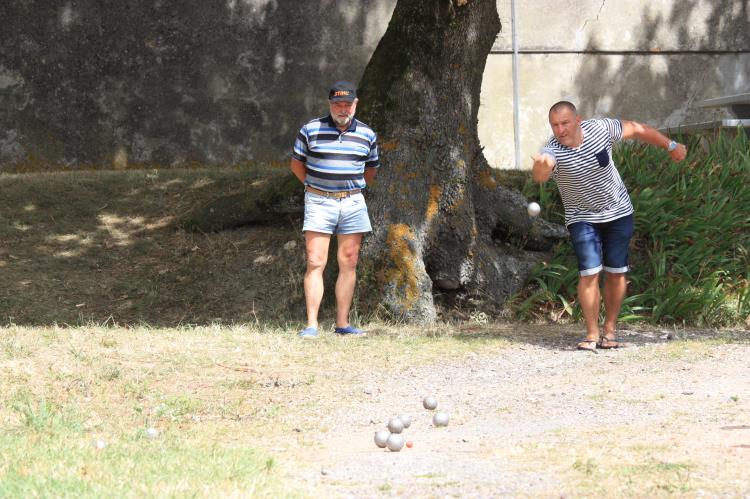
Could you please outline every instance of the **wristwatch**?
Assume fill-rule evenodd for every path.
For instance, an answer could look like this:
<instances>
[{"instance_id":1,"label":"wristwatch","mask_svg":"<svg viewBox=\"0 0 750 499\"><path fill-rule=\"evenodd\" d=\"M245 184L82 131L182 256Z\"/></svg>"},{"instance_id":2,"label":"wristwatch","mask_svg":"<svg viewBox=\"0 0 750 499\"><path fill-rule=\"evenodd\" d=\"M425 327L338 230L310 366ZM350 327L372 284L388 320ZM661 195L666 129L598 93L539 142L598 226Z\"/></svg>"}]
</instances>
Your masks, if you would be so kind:
<instances>
[{"instance_id":1,"label":"wristwatch","mask_svg":"<svg viewBox=\"0 0 750 499\"><path fill-rule=\"evenodd\" d=\"M673 140L669 142L667 149L668 152L672 152L673 151L677 148L678 144L676 141Z\"/></svg>"}]
</instances>

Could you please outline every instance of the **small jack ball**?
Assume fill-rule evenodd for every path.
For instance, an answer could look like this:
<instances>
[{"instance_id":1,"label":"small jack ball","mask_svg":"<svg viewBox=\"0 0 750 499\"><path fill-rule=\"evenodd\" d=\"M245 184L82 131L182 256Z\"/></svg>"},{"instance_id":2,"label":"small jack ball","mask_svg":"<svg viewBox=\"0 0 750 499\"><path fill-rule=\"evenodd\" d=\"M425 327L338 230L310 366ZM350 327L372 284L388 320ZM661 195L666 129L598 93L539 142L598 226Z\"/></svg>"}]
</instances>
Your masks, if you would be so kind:
<instances>
[{"instance_id":1,"label":"small jack ball","mask_svg":"<svg viewBox=\"0 0 750 499\"><path fill-rule=\"evenodd\" d=\"M527 205L527 209L529 216L534 217L540 214L541 209L539 204L535 202L531 202Z\"/></svg>"},{"instance_id":2,"label":"small jack ball","mask_svg":"<svg viewBox=\"0 0 750 499\"><path fill-rule=\"evenodd\" d=\"M405 444L407 448L412 448L413 446L413 441L411 440L407 440Z\"/></svg>"}]
</instances>

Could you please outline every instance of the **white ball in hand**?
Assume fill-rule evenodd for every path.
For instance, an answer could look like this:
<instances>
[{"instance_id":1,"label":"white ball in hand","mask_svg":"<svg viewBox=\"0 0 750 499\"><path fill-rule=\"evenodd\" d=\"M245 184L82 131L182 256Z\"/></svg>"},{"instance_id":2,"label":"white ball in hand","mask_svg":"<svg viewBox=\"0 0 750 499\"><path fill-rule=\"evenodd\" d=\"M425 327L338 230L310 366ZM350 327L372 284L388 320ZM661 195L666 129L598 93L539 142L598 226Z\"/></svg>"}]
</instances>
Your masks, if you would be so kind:
<instances>
[{"instance_id":1,"label":"white ball in hand","mask_svg":"<svg viewBox=\"0 0 750 499\"><path fill-rule=\"evenodd\" d=\"M535 202L530 202L527 206L527 211L529 215L529 216L534 217L540 214L541 209L539 204Z\"/></svg>"}]
</instances>

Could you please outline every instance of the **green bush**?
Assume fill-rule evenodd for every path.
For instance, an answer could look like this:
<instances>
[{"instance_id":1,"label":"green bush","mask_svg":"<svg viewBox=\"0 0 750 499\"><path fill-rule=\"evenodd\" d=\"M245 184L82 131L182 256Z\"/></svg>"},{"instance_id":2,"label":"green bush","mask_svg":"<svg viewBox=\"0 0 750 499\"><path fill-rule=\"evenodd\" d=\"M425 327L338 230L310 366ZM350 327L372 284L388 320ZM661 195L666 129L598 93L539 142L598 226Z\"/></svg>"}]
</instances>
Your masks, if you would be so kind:
<instances>
[{"instance_id":1,"label":"green bush","mask_svg":"<svg viewBox=\"0 0 750 499\"><path fill-rule=\"evenodd\" d=\"M635 209L635 234L631 244L631 268L629 289L620 320L705 326L730 326L745 323L750 317L750 176L750 150L746 133L741 128L732 134L723 134L713 141L688 139L689 154L685 162L673 163L662 149L627 142L614 150L615 162L630 192ZM512 299L512 308L521 320L544 316L557 320L566 316L577 321L582 316L576 304L577 272L575 258L569 244L565 243L558 247L551 261L535 269L528 287ZM562 208L554 182L538 185L529 181L524 188L527 197L539 200L544 209L543 216L552 221L562 223Z\"/></svg>"}]
</instances>

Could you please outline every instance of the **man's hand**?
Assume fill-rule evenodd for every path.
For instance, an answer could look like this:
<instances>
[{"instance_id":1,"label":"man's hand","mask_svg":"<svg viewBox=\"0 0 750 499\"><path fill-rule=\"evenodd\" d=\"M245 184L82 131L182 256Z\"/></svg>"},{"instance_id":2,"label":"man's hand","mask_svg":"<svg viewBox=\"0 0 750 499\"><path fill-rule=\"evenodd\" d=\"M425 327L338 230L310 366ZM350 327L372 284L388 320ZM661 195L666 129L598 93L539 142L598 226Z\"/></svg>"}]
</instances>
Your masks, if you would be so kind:
<instances>
[{"instance_id":1,"label":"man's hand","mask_svg":"<svg viewBox=\"0 0 750 499\"><path fill-rule=\"evenodd\" d=\"M673 161L681 161L685 159L687 153L687 149L685 145L678 143L676 148L673 151L669 152L670 156Z\"/></svg>"},{"instance_id":2,"label":"man's hand","mask_svg":"<svg viewBox=\"0 0 750 499\"><path fill-rule=\"evenodd\" d=\"M532 178L537 182L546 182L551 176L555 163L554 158L547 154L539 154L531 156L533 161L532 170Z\"/></svg>"}]
</instances>

